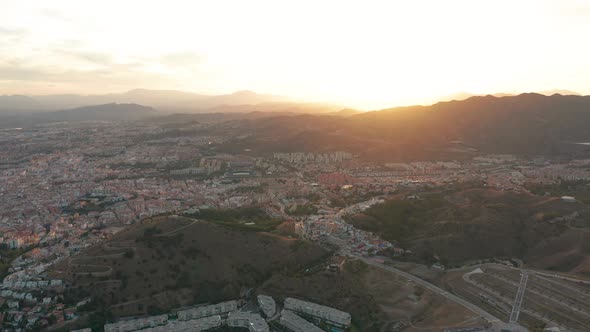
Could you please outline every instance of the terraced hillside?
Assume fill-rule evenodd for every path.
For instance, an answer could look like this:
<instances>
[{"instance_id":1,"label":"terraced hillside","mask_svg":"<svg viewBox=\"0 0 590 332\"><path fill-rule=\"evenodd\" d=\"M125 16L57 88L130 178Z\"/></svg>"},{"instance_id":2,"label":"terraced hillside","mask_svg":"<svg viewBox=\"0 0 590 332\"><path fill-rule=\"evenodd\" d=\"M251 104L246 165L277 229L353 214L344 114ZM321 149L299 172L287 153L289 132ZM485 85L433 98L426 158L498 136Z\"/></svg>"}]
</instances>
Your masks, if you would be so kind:
<instances>
[{"instance_id":1,"label":"terraced hillside","mask_svg":"<svg viewBox=\"0 0 590 332\"><path fill-rule=\"evenodd\" d=\"M324 258L327 252L312 244L295 239L285 238L271 233L252 231L245 228L232 227L183 217L159 217L145 220L117 234L107 242L90 248L55 267L53 274L67 280L71 286L68 296L76 300L90 295L110 310L116 316L136 315L157 312L192 303L213 302L238 297L240 292L256 286L276 273L293 273Z\"/></svg>"}]
</instances>

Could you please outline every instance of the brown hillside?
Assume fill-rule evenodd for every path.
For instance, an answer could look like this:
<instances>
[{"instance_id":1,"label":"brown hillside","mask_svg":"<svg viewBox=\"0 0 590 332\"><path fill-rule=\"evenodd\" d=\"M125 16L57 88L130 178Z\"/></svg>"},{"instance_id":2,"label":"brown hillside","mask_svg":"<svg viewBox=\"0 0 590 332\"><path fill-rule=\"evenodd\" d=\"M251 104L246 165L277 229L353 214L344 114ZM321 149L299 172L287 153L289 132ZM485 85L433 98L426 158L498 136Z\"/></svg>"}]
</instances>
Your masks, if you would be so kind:
<instances>
[{"instance_id":1,"label":"brown hillside","mask_svg":"<svg viewBox=\"0 0 590 332\"><path fill-rule=\"evenodd\" d=\"M194 303L219 301L238 297L241 290L256 286L276 273L287 273L296 271L323 258L326 253L323 249L309 243L276 235L225 227L194 219L175 217L160 217L143 221L116 235L106 243L90 248L80 255L72 258L56 267L53 273L67 280L71 286L70 296L77 297L90 295L105 302L115 314L120 316L144 314L156 310L167 310L175 307Z\"/></svg>"}]
</instances>

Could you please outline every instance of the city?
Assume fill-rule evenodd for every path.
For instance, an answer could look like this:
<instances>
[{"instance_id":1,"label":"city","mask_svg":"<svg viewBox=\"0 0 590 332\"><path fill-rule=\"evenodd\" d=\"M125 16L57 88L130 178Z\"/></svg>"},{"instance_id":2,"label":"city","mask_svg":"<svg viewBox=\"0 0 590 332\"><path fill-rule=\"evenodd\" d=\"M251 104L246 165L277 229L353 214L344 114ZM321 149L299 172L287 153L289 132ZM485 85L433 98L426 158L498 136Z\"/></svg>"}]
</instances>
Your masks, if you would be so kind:
<instances>
[{"instance_id":1,"label":"city","mask_svg":"<svg viewBox=\"0 0 590 332\"><path fill-rule=\"evenodd\" d=\"M0 0L0 331L13 332L194 332L590 332L590 42L590 0L418 0L412 1L358 0L74 1Z\"/></svg>"},{"instance_id":2,"label":"city","mask_svg":"<svg viewBox=\"0 0 590 332\"><path fill-rule=\"evenodd\" d=\"M369 257L388 250L399 256L411 255L412 251L354 226L348 218L400 194L407 200L420 200L420 192L451 184L480 183L488 190L529 193L533 185L549 185L564 181L590 181L589 160L573 160L567 163L539 158L532 160L520 159L512 155L489 155L461 161L442 161L376 164L344 151L338 151L316 155L308 153L275 153L265 157L217 152L216 148L231 138L220 136L199 136L191 132L185 136L167 137L170 131L150 122L124 123L89 122L77 124L54 124L28 129L8 129L1 132L2 151L1 226L3 251L23 253L5 265L1 296L9 310L3 313L3 320L14 326L49 326L75 320L84 313L77 312L90 298L68 305L64 305L64 293L69 281L51 277L52 267L71 259L93 245L109 239L129 225L144 219L162 215L190 215L202 209L235 209L250 206L260 207L268 215L281 222L281 227L290 229L289 234L329 248L337 248L337 255L345 257ZM547 222L574 227L588 209L579 206L575 197L564 196L557 199L575 206L574 212L555 217ZM450 267L438 261L430 268L443 270ZM97 266L88 271L109 276ZM589 314L586 308L580 308L581 320ZM563 326L552 320L543 319L551 325ZM255 227L253 221L243 227Z\"/></svg>"}]
</instances>

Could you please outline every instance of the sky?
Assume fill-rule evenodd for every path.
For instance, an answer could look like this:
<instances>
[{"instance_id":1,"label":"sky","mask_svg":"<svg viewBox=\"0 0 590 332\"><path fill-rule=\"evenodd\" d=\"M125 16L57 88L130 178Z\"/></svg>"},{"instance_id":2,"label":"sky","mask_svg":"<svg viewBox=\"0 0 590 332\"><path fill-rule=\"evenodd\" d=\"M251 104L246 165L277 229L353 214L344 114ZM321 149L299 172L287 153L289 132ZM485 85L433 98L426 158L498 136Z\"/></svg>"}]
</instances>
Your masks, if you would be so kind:
<instances>
[{"instance_id":1,"label":"sky","mask_svg":"<svg viewBox=\"0 0 590 332\"><path fill-rule=\"evenodd\" d=\"M125 91L137 88L180 90L211 94L222 94L244 89L313 101L333 102L363 109L429 103L440 97L462 92L478 94L504 92L527 92L564 88L590 95L590 0L385 0L339 1L323 0L280 0L142 1L128 0L74 1L0 0L0 94L99 94Z\"/></svg>"}]
</instances>

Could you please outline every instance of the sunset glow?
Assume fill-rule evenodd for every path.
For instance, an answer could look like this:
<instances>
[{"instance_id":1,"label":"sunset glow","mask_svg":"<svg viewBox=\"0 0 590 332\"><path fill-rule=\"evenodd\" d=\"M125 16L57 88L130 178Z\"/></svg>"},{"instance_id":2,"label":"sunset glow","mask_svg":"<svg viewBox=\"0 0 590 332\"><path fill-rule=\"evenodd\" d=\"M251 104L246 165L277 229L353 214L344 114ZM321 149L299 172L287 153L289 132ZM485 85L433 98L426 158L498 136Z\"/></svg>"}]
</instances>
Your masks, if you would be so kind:
<instances>
[{"instance_id":1,"label":"sunset glow","mask_svg":"<svg viewBox=\"0 0 590 332\"><path fill-rule=\"evenodd\" d=\"M44 1L0 0L0 94L47 94L80 93L87 94L119 92L137 88L172 89L215 94L245 89L309 100L334 102L366 109L418 103L429 103L440 97L460 92L481 93L538 91L560 88L590 94L590 45L587 41L590 30L590 2L581 0L480 1L466 0L436 1L177 1Z\"/></svg>"}]
</instances>

